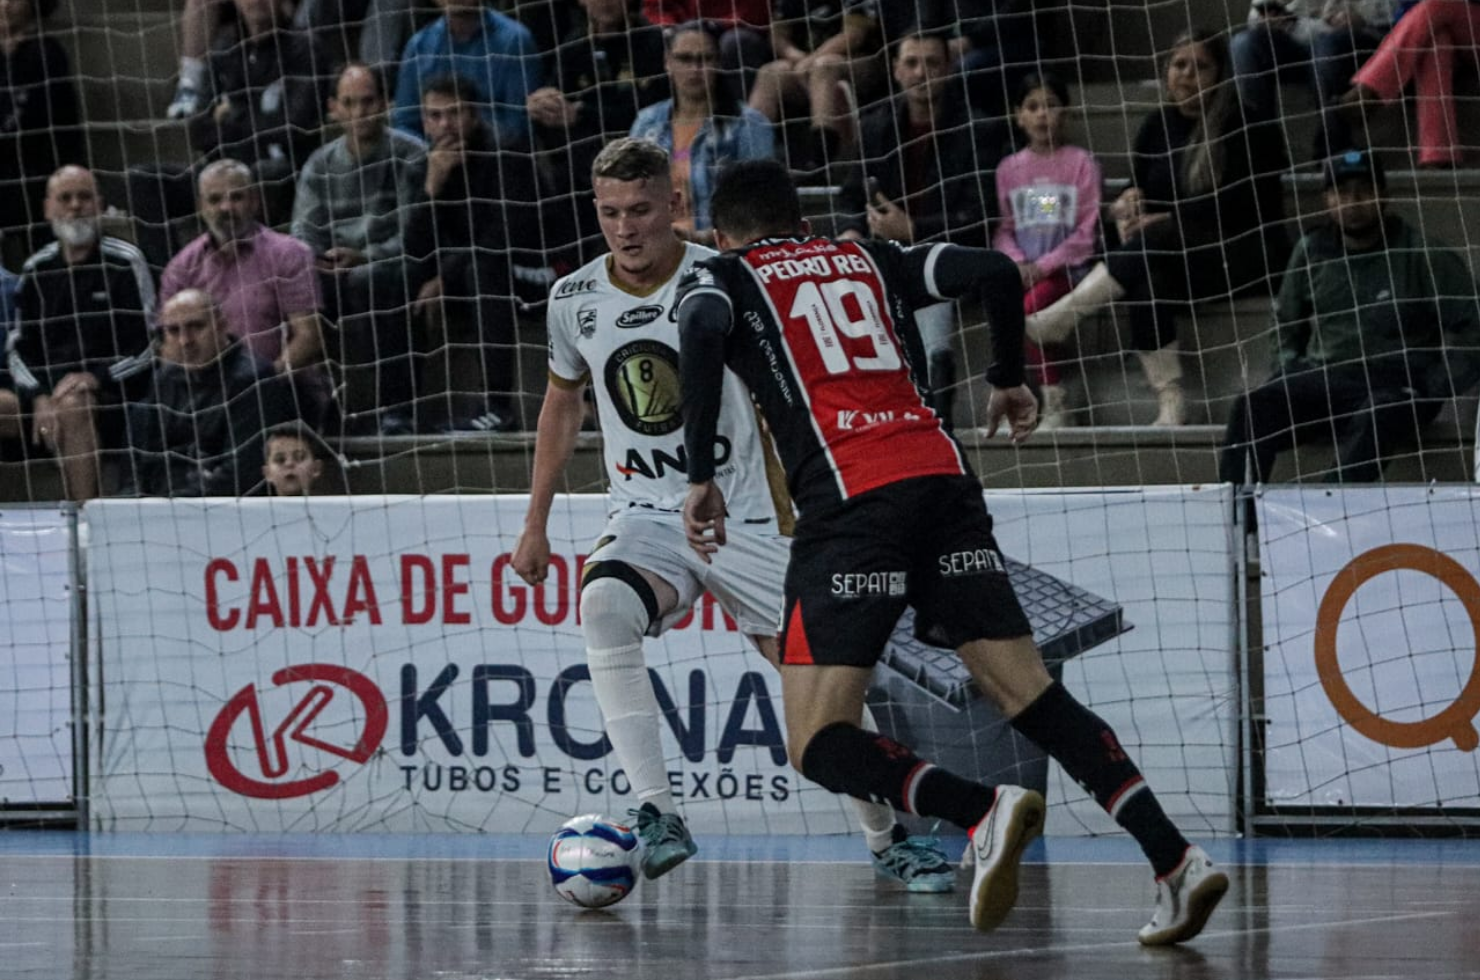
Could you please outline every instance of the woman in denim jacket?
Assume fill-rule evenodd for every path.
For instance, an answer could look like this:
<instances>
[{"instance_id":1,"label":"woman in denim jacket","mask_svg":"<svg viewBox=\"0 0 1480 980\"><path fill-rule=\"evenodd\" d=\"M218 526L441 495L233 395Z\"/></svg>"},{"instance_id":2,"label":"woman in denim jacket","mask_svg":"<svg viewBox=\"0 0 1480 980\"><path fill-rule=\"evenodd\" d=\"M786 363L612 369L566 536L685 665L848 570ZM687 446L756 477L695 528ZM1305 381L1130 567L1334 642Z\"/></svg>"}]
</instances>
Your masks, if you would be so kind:
<instances>
[{"instance_id":1,"label":"woman in denim jacket","mask_svg":"<svg viewBox=\"0 0 1480 980\"><path fill-rule=\"evenodd\" d=\"M665 66L674 96L640 111L629 135L653 140L671 155L674 185L682 197L675 229L683 237L706 243L713 242L709 218L710 197L719 168L733 161L774 157L774 138L769 120L731 93L719 70L719 45L707 28L698 21L679 26L669 35Z\"/></svg>"}]
</instances>

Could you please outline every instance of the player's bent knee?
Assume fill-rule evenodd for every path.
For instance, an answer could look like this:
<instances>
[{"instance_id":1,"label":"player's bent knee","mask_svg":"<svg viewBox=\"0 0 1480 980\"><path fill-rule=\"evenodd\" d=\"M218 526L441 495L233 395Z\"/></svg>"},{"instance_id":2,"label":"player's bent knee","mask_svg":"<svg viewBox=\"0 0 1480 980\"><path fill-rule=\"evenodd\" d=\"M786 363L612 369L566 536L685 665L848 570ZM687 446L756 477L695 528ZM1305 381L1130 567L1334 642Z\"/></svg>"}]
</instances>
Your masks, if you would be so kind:
<instances>
[{"instance_id":1,"label":"player's bent knee","mask_svg":"<svg viewBox=\"0 0 1480 980\"><path fill-rule=\"evenodd\" d=\"M657 614L657 602L651 588L634 569L620 562L603 562L588 567L580 595L580 613L589 655L594 659L610 651L618 651L640 646L643 638Z\"/></svg>"}]
</instances>

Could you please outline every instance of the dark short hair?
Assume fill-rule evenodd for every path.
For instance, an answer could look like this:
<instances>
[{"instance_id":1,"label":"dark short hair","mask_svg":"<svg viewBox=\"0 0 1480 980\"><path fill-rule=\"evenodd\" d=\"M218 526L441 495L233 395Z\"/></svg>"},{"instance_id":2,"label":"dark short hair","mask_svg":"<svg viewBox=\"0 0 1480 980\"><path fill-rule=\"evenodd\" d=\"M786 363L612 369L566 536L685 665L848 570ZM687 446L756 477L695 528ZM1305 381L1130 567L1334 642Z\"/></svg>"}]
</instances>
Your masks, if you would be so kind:
<instances>
[{"instance_id":1,"label":"dark short hair","mask_svg":"<svg viewBox=\"0 0 1480 980\"><path fill-rule=\"evenodd\" d=\"M720 171L711 200L711 221L726 236L744 241L762 237L795 235L802 231L801 207L795 183L787 167L778 161L767 158L730 163Z\"/></svg>"},{"instance_id":2,"label":"dark short hair","mask_svg":"<svg viewBox=\"0 0 1480 980\"><path fill-rule=\"evenodd\" d=\"M890 46L890 54L891 60L898 57L904 43L911 40L931 42L938 42L946 48L948 56L951 36L949 31L943 28L919 24L915 24L908 27L895 38Z\"/></svg>"},{"instance_id":3,"label":"dark short hair","mask_svg":"<svg viewBox=\"0 0 1480 980\"><path fill-rule=\"evenodd\" d=\"M476 81L458 73L447 72L434 75L422 84L421 96L423 100L430 94L442 95L459 102L474 104L481 104L485 102L484 94Z\"/></svg>"},{"instance_id":4,"label":"dark short hair","mask_svg":"<svg viewBox=\"0 0 1480 980\"><path fill-rule=\"evenodd\" d=\"M331 454L319 433L302 420L293 420L272 426L263 432L263 442L264 454L268 445L275 439L296 439L309 447L312 456L316 459L322 459Z\"/></svg>"},{"instance_id":5,"label":"dark short hair","mask_svg":"<svg viewBox=\"0 0 1480 980\"><path fill-rule=\"evenodd\" d=\"M683 22L670 28L664 35L666 50L671 50L677 38L690 33L697 33L705 35L718 46L720 34L716 24L704 20L696 19Z\"/></svg>"},{"instance_id":6,"label":"dark short hair","mask_svg":"<svg viewBox=\"0 0 1480 980\"><path fill-rule=\"evenodd\" d=\"M1013 103L1014 107L1020 107L1035 90L1046 89L1056 96L1061 104L1066 107L1071 104L1067 85L1061 77L1049 71L1031 73L1024 77L1016 89Z\"/></svg>"},{"instance_id":7,"label":"dark short hair","mask_svg":"<svg viewBox=\"0 0 1480 980\"><path fill-rule=\"evenodd\" d=\"M340 70L335 78L334 94L336 98L339 84L347 73L353 69L364 70L370 76L375 95L382 101L386 100L388 95L385 72L379 67L359 61L349 61Z\"/></svg>"}]
</instances>

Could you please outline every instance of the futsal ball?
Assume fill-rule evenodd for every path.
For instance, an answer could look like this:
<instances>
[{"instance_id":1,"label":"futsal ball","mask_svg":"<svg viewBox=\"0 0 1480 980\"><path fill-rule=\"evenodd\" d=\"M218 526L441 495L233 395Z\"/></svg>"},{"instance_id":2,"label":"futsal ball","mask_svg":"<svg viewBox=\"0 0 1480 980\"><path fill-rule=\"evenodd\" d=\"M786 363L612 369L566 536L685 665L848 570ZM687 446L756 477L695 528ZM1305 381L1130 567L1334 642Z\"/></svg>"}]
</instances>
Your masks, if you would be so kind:
<instances>
[{"instance_id":1,"label":"futsal ball","mask_svg":"<svg viewBox=\"0 0 1480 980\"><path fill-rule=\"evenodd\" d=\"M557 831L550 841L548 863L552 884L557 893L574 904L588 908L603 908L622 900L636 885L639 856L639 843L636 834L626 826L600 814L587 814L572 818Z\"/></svg>"}]
</instances>

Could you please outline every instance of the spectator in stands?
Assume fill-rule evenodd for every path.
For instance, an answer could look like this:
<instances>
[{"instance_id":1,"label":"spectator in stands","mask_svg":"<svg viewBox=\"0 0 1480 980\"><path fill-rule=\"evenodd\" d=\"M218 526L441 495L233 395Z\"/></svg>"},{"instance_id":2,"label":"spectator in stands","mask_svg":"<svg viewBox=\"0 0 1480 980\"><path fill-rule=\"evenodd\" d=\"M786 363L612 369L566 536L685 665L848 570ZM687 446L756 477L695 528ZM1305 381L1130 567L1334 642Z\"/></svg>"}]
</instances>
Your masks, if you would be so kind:
<instances>
[{"instance_id":1,"label":"spectator in stands","mask_svg":"<svg viewBox=\"0 0 1480 980\"><path fill-rule=\"evenodd\" d=\"M994 247L1016 261L1022 276L1025 313L1032 315L1068 293L1086 272L1098 245L1101 175L1099 163L1086 149L1064 143L1064 116L1070 100L1066 84L1054 74L1029 75L1022 83L1016 101L1016 122L1028 146L1002 161L996 172L997 199L1002 219L993 238ZM1059 365L1065 352L1027 342L1025 346L1029 376L1039 384L1040 402L1039 428L1058 429L1068 424L1070 408Z\"/></svg>"},{"instance_id":2,"label":"spectator in stands","mask_svg":"<svg viewBox=\"0 0 1480 980\"><path fill-rule=\"evenodd\" d=\"M344 128L342 136L313 153L300 176L291 225L293 237L307 244L315 256L325 313L337 326L337 358L345 371L346 395L342 407L347 417L364 412L373 430L388 436L412 432L413 379L412 346L408 320L408 275L403 256L403 227L425 198L426 148L420 139L388 128L385 92L378 72L354 62L340 73L329 115Z\"/></svg>"},{"instance_id":3,"label":"spectator in stands","mask_svg":"<svg viewBox=\"0 0 1480 980\"><path fill-rule=\"evenodd\" d=\"M585 16L553 53L547 75L555 82L531 93L527 105L538 149L544 162L541 172L552 176L544 222L553 246L558 248L578 240L596 249L600 244L600 229L591 202L591 164L609 140L627 134L640 109L667 96L662 30L643 19L636 0L580 0ZM576 267L588 260L585 244L569 262Z\"/></svg>"},{"instance_id":4,"label":"spectator in stands","mask_svg":"<svg viewBox=\"0 0 1480 980\"><path fill-rule=\"evenodd\" d=\"M1303 438L1335 435L1337 453L1330 482L1379 481L1384 462L1417 437L1418 429L1437 415L1445 401L1469 389L1480 377L1480 317L1477 313L1475 282L1461 253L1426 242L1417 229L1384 208L1385 175L1379 161L1369 152L1350 151L1326 162L1325 201L1331 219L1302 238L1295 248L1273 311L1278 344L1274 373L1268 381L1239 398L1231 412L1220 464L1220 480L1237 484L1268 482L1277 454Z\"/></svg>"},{"instance_id":5,"label":"spectator in stands","mask_svg":"<svg viewBox=\"0 0 1480 980\"><path fill-rule=\"evenodd\" d=\"M67 500L84 501L99 496L101 484L100 450L120 448L125 427L121 404L138 389L152 357L151 339L155 302L154 282L141 254L129 243L101 234L102 203L91 171L68 164L50 178L44 208L56 239L27 260L16 297L17 323L8 340L8 358L13 390L0 390L0 434L26 439L25 422L30 424L29 441L58 459Z\"/></svg>"},{"instance_id":6,"label":"spectator in stands","mask_svg":"<svg viewBox=\"0 0 1480 980\"><path fill-rule=\"evenodd\" d=\"M263 483L259 489L266 496L307 496L315 493L315 485L323 475L323 443L316 433L300 421L291 421L269 429L264 435L264 463L262 469Z\"/></svg>"},{"instance_id":7,"label":"spectator in stands","mask_svg":"<svg viewBox=\"0 0 1480 980\"><path fill-rule=\"evenodd\" d=\"M196 162L188 167L166 164L142 165L129 170L130 200L140 247L152 263L161 266L178 247L173 225L192 211L195 184L202 165L218 159L237 159L251 167L258 180L258 200L270 224L289 220L296 173L319 143L333 78L329 60L308 33L289 26L285 6L277 0L231 0L238 17L234 26L220 36L209 60L208 83L202 108L189 119L188 128Z\"/></svg>"},{"instance_id":8,"label":"spectator in stands","mask_svg":"<svg viewBox=\"0 0 1480 980\"><path fill-rule=\"evenodd\" d=\"M1123 298L1128 299L1132 341L1159 404L1156 426L1179 426L1187 421L1177 331L1177 311L1191 302L1234 295L1265 284L1282 269L1288 254L1280 176L1288 160L1278 122L1251 122L1245 117L1232 82L1226 41L1221 33L1199 30L1183 36L1173 45L1165 75L1165 105L1145 118L1133 145L1133 183L1111 206L1119 241L1069 295L1027 319L1028 337L1038 344L1060 343L1073 332L1079 320Z\"/></svg>"},{"instance_id":9,"label":"spectator in stands","mask_svg":"<svg viewBox=\"0 0 1480 980\"><path fill-rule=\"evenodd\" d=\"M954 23L959 34L952 47L958 58L957 68L964 77L972 107L987 118L995 118L1009 113L1011 101L1026 76L1039 70L1043 61L1051 59L1052 32L1039 32L1034 0L946 0L933 4L928 0L917 0L922 23Z\"/></svg>"},{"instance_id":10,"label":"spectator in stands","mask_svg":"<svg viewBox=\"0 0 1480 980\"><path fill-rule=\"evenodd\" d=\"M530 31L514 19L484 7L480 0L437 0L444 14L410 39L401 57L392 122L396 128L433 142L423 128L421 106L426 81L451 74L469 79L486 101L476 107L492 131L499 147L529 147L531 140L526 106L530 94L542 84L542 65Z\"/></svg>"},{"instance_id":11,"label":"spectator in stands","mask_svg":"<svg viewBox=\"0 0 1480 980\"><path fill-rule=\"evenodd\" d=\"M1375 50L1392 21L1394 0L1254 0L1248 13L1248 28L1234 35L1229 45L1241 102L1251 117L1266 118L1281 115L1277 84L1296 80L1309 86L1322 110L1336 105L1340 96L1347 90L1360 63ZM1328 131L1316 133L1316 159L1323 159L1333 151L1348 148L1351 136L1339 116L1331 115Z\"/></svg>"},{"instance_id":12,"label":"spectator in stands","mask_svg":"<svg viewBox=\"0 0 1480 980\"><path fill-rule=\"evenodd\" d=\"M751 89L756 71L776 56L768 31L771 20L771 0L642 0L643 13L650 22L668 30L693 22L704 21L716 31L720 68L731 77L741 98Z\"/></svg>"},{"instance_id":13,"label":"spectator in stands","mask_svg":"<svg viewBox=\"0 0 1480 980\"><path fill-rule=\"evenodd\" d=\"M238 159L252 166L270 205L267 212L272 221L285 220L290 210L293 175L319 143L332 76L328 57L308 33L290 27L281 0L233 0L241 27L226 37L210 57L208 104L189 121L192 146L202 160Z\"/></svg>"},{"instance_id":14,"label":"spectator in stands","mask_svg":"<svg viewBox=\"0 0 1480 980\"><path fill-rule=\"evenodd\" d=\"M19 232L14 241L19 250L14 260L40 246L32 240L34 225L42 219L47 179L63 164L86 163L75 80L63 47L53 38L41 33L41 24L57 6L57 0L8 0L0 5L0 231Z\"/></svg>"},{"instance_id":15,"label":"spectator in stands","mask_svg":"<svg viewBox=\"0 0 1480 980\"><path fill-rule=\"evenodd\" d=\"M180 59L175 93L166 111L166 118L181 121L204 110L208 77L207 58L213 36L221 26L230 0L186 0L180 19Z\"/></svg>"},{"instance_id":16,"label":"spectator in stands","mask_svg":"<svg viewBox=\"0 0 1480 980\"><path fill-rule=\"evenodd\" d=\"M166 300L160 312L161 345L143 396L127 408L129 446L132 464L124 495L165 496L239 496L249 489L262 471L264 430L294 418L292 399L285 379L275 376L270 365L253 355L247 345L233 338L219 307L203 289L184 289Z\"/></svg>"},{"instance_id":17,"label":"spectator in stands","mask_svg":"<svg viewBox=\"0 0 1480 980\"><path fill-rule=\"evenodd\" d=\"M1343 114L1352 125L1359 125L1366 110L1397 100L1411 81L1415 90L1418 120L1418 165L1424 168L1449 169L1464 163L1465 143L1458 128L1454 90L1455 59L1461 57L1472 67L1480 63L1480 3L1469 0L1423 0L1408 10L1352 79L1353 86L1342 98Z\"/></svg>"},{"instance_id":18,"label":"spectator in stands","mask_svg":"<svg viewBox=\"0 0 1480 980\"><path fill-rule=\"evenodd\" d=\"M445 347L448 386L445 429L503 432L521 427L516 407L517 305L514 298L513 267L521 256L513 250L513 236L538 221L528 155L500 150L492 129L478 113L479 96L473 83L453 74L429 80L422 96L423 128L430 140L424 189L430 205L417 209L406 229L406 253L418 270L413 283L419 286L412 312L441 324L449 341L455 331L473 337L479 349L482 373L472 394L476 406L469 411L457 403L468 400L456 390L458 366L449 342Z\"/></svg>"},{"instance_id":19,"label":"spectator in stands","mask_svg":"<svg viewBox=\"0 0 1480 980\"><path fill-rule=\"evenodd\" d=\"M167 298L184 289L201 289L219 305L219 317L226 330L278 374L289 376L301 409L310 418L317 418L327 397L322 375L314 370L325 346L318 312L321 304L313 251L305 243L261 225L259 199L250 168L236 160L220 160L206 166L199 177L199 210L207 232L185 246L169 263L162 276L161 292Z\"/></svg>"},{"instance_id":20,"label":"spectator in stands","mask_svg":"<svg viewBox=\"0 0 1480 980\"><path fill-rule=\"evenodd\" d=\"M0 350L7 344L10 333L16 325L16 297L20 284L20 277L4 266L0 264L0 339ZM0 363L0 379L7 377L3 373L4 365ZM8 387L8 381L0 381L0 387ZM0 233L1 240L4 233Z\"/></svg>"},{"instance_id":21,"label":"spectator in stands","mask_svg":"<svg viewBox=\"0 0 1480 980\"><path fill-rule=\"evenodd\" d=\"M839 3L815 3L810 0L777 0L772 29L775 58L761 67L750 90L748 104L780 128L792 170L821 170L834 161L854 155L857 136L853 100L872 101L887 74L887 62L877 18L878 5L872 0L843 0Z\"/></svg>"},{"instance_id":22,"label":"spectator in stands","mask_svg":"<svg viewBox=\"0 0 1480 980\"><path fill-rule=\"evenodd\" d=\"M673 97L643 109L634 122L629 135L654 140L671 156L674 188L682 195L675 230L688 239L708 243L714 239L709 217L709 202L718 169L727 162L774 156L774 138L769 120L736 97L719 73L719 43L705 24L690 21L670 31L665 65Z\"/></svg>"},{"instance_id":23,"label":"spectator in stands","mask_svg":"<svg viewBox=\"0 0 1480 980\"><path fill-rule=\"evenodd\" d=\"M208 56L215 40L239 27L234 0L185 0L180 19L180 60L175 93L166 111L167 119L188 119L204 109L209 92ZM333 65L346 59L349 33L359 33L360 22L367 17L369 0L278 0L283 22L311 33ZM402 35L387 61L398 55L407 35ZM401 0L409 6L412 0Z\"/></svg>"},{"instance_id":24,"label":"spectator in stands","mask_svg":"<svg viewBox=\"0 0 1480 980\"><path fill-rule=\"evenodd\" d=\"M18 403L14 402L14 386L6 364L7 358L0 358L0 419L8 419L13 421L0 421L0 460L6 459L5 450L9 448L9 443L21 444L25 434L25 426L21 419ZM4 338L2 349L8 349L9 339L17 325L16 297L21 278L4 266L0 264L0 338Z\"/></svg>"},{"instance_id":25,"label":"spectator in stands","mask_svg":"<svg viewBox=\"0 0 1480 980\"><path fill-rule=\"evenodd\" d=\"M860 139L860 161L843 186L840 197L840 236L892 239L906 244L943 241L981 247L988 245L988 222L994 207L994 172L1011 139L1006 124L977 117L968 106L960 75L952 70L947 35L940 31L918 30L904 34L894 48L893 75L898 94L863 112ZM955 359L952 347L954 304L942 303L916 311L928 358L928 378L938 412L949 426L954 408Z\"/></svg>"}]
</instances>

